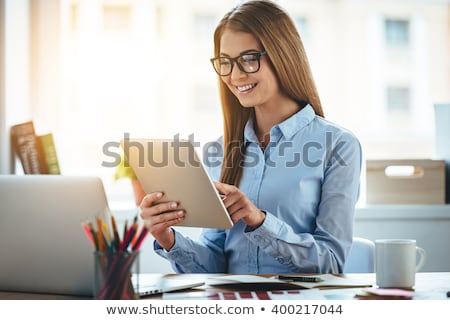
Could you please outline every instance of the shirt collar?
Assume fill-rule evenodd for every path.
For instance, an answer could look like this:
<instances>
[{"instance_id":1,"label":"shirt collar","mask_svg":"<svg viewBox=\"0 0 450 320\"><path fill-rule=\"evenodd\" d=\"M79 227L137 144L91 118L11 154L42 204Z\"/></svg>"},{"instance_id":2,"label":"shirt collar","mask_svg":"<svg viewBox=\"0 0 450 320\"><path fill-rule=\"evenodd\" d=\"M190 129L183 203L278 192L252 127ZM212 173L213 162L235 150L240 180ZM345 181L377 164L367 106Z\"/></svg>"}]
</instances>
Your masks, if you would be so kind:
<instances>
[{"instance_id":1,"label":"shirt collar","mask_svg":"<svg viewBox=\"0 0 450 320\"><path fill-rule=\"evenodd\" d=\"M296 113L284 121L278 124L271 128L271 135L276 135L279 131L288 140L292 138L296 133L308 125L315 117L315 113L311 105L307 104L306 106ZM254 120L252 116L247 122L244 131L244 140L248 142L257 142L258 140L256 134L254 130Z\"/></svg>"}]
</instances>

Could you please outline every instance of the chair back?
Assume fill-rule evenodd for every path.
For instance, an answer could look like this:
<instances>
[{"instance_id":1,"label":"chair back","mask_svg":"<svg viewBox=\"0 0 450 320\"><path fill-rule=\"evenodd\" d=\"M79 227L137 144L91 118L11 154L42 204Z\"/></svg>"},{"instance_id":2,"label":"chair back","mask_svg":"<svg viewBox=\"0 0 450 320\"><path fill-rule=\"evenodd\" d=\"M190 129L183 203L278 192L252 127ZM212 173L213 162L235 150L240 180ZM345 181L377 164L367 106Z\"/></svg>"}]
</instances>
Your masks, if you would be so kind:
<instances>
[{"instance_id":1,"label":"chair back","mask_svg":"<svg viewBox=\"0 0 450 320\"><path fill-rule=\"evenodd\" d=\"M375 247L374 242L368 239L363 238L359 237L354 237L344 268L344 273L373 273L375 268Z\"/></svg>"}]
</instances>

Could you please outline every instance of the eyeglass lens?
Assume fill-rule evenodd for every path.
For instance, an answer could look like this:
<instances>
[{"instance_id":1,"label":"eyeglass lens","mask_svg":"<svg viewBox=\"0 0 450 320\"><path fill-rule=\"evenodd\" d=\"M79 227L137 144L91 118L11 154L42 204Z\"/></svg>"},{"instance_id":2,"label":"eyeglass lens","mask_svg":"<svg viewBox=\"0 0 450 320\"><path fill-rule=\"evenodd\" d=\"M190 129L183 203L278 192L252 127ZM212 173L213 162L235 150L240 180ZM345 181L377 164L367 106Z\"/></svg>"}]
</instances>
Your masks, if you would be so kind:
<instances>
[{"instance_id":1,"label":"eyeglass lens","mask_svg":"<svg viewBox=\"0 0 450 320\"><path fill-rule=\"evenodd\" d=\"M214 59L213 63L216 71L222 76L229 75L232 71L235 62L236 62L240 70L247 73L254 73L258 71L260 66L260 59L261 53L248 53L235 58L221 57Z\"/></svg>"}]
</instances>

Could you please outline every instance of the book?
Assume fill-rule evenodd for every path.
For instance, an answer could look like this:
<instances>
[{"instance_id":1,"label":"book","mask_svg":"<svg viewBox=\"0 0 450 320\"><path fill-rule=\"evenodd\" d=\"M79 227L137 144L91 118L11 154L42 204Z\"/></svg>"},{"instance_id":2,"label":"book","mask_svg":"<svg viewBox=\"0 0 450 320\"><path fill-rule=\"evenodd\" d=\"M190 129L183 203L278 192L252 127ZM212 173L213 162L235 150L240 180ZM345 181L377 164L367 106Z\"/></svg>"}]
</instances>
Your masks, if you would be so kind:
<instances>
[{"instance_id":1,"label":"book","mask_svg":"<svg viewBox=\"0 0 450 320\"><path fill-rule=\"evenodd\" d=\"M356 298L362 300L408 300L413 299L414 295L414 291L407 290L394 288L369 288L363 290L355 295Z\"/></svg>"},{"instance_id":2,"label":"book","mask_svg":"<svg viewBox=\"0 0 450 320\"><path fill-rule=\"evenodd\" d=\"M20 160L25 174L46 174L48 171L42 146L36 135L33 122L29 121L23 123L17 124L11 127L10 132L11 144L12 150Z\"/></svg>"},{"instance_id":3,"label":"book","mask_svg":"<svg viewBox=\"0 0 450 320\"><path fill-rule=\"evenodd\" d=\"M43 151L48 174L59 174L61 173L58 159L55 145L53 135L52 133L46 133L48 134L36 136L38 139L42 147Z\"/></svg>"}]
</instances>

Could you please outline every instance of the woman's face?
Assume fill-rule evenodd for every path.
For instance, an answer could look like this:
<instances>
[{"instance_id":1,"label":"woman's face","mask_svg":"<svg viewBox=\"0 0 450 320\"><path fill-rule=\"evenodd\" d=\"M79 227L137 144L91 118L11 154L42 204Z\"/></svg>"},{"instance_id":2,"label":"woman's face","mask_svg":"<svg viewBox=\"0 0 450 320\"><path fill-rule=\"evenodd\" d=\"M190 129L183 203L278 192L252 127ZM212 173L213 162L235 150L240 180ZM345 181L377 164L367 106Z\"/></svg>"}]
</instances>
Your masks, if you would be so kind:
<instances>
[{"instance_id":1,"label":"woman's face","mask_svg":"<svg viewBox=\"0 0 450 320\"><path fill-rule=\"evenodd\" d=\"M230 75L221 77L230 90L238 99L243 107L263 107L261 106L276 104L276 100L281 97L277 78L270 67L267 56L260 56L260 68L258 72L254 73L246 73L240 70L236 63L234 65ZM260 45L255 37L251 33L237 32L226 29L222 35L220 43L220 56L234 58L239 56L244 53L251 52L260 52L264 49Z\"/></svg>"}]
</instances>

